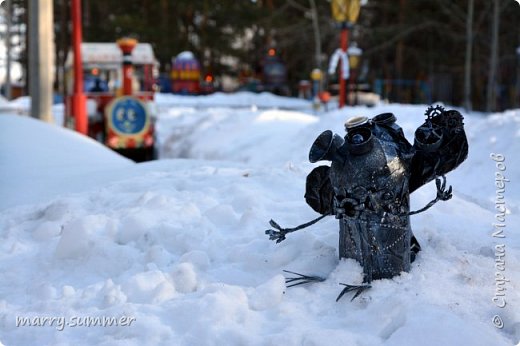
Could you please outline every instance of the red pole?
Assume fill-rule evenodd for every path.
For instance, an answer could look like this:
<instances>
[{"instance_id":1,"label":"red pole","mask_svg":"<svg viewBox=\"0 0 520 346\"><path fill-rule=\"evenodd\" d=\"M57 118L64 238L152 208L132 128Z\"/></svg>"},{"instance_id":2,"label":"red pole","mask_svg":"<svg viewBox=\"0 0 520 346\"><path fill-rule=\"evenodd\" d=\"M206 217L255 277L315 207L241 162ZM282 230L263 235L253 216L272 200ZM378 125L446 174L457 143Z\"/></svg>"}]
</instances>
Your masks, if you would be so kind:
<instances>
[{"instance_id":1,"label":"red pole","mask_svg":"<svg viewBox=\"0 0 520 346\"><path fill-rule=\"evenodd\" d=\"M123 54L123 95L128 95L126 96L132 95L132 86L133 66L132 59L131 55L133 50L137 44L137 40L130 38L123 38L119 40L118 39L117 43Z\"/></svg>"},{"instance_id":2,"label":"red pole","mask_svg":"<svg viewBox=\"0 0 520 346\"><path fill-rule=\"evenodd\" d=\"M151 66L147 64L145 65L144 66L144 86L143 90L146 91L152 91L153 89L153 84Z\"/></svg>"},{"instance_id":3,"label":"red pole","mask_svg":"<svg viewBox=\"0 0 520 346\"><path fill-rule=\"evenodd\" d=\"M339 69L340 88L339 103L339 108L341 108L345 105L346 93L346 83L345 78L344 80L342 76L343 72L343 68L341 60L340 59L339 64L340 68ZM347 52L348 42L348 29L346 28L342 28L341 30L340 43L340 47L343 52Z\"/></svg>"},{"instance_id":4,"label":"red pole","mask_svg":"<svg viewBox=\"0 0 520 346\"><path fill-rule=\"evenodd\" d=\"M83 91L83 69L81 55L82 29L81 22L81 0L72 0L71 7L72 31L72 37L74 57L74 90L71 101L72 109L72 114L75 119L75 127L76 131L86 135L88 134L88 120L86 112L86 97Z\"/></svg>"}]
</instances>

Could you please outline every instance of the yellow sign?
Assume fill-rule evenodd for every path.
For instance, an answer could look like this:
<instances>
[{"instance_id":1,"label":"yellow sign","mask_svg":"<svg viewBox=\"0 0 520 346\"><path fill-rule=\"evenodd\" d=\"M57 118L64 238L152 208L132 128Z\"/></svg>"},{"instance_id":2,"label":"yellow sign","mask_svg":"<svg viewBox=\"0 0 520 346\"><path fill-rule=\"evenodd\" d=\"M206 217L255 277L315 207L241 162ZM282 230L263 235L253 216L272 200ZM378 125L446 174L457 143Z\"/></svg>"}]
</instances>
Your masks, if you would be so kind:
<instances>
[{"instance_id":1,"label":"yellow sign","mask_svg":"<svg viewBox=\"0 0 520 346\"><path fill-rule=\"evenodd\" d=\"M360 0L332 0L331 5L332 10L332 14L334 18L337 22L348 22L353 23L357 22L360 10Z\"/></svg>"}]
</instances>

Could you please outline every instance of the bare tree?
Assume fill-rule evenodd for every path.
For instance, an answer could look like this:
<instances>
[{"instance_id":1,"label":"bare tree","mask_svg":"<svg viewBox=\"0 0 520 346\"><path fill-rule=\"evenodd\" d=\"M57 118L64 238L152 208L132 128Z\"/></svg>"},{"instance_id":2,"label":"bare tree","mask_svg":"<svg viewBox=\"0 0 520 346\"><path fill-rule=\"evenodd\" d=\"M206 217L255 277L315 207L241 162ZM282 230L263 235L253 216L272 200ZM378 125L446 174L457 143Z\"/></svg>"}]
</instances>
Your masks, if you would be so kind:
<instances>
[{"instance_id":1,"label":"bare tree","mask_svg":"<svg viewBox=\"0 0 520 346\"><path fill-rule=\"evenodd\" d=\"M490 112L496 109L496 89L497 83L496 79L497 73L498 51L499 49L498 45L499 41L498 42L499 37L498 36L500 20L500 0L493 0L494 2L493 14L492 27L491 50L490 65L488 83L487 87L486 110Z\"/></svg>"},{"instance_id":2,"label":"bare tree","mask_svg":"<svg viewBox=\"0 0 520 346\"><path fill-rule=\"evenodd\" d=\"M468 0L468 7L466 19L466 43L465 66L464 91L464 106L467 111L471 111L472 107L471 96L471 75L472 59L473 37L473 28L474 6L474 0Z\"/></svg>"},{"instance_id":3,"label":"bare tree","mask_svg":"<svg viewBox=\"0 0 520 346\"><path fill-rule=\"evenodd\" d=\"M315 0L309 0L310 5L311 9L313 26L315 45L315 51L316 67L320 69L321 69L321 42L319 25L318 20L318 15Z\"/></svg>"},{"instance_id":4,"label":"bare tree","mask_svg":"<svg viewBox=\"0 0 520 346\"><path fill-rule=\"evenodd\" d=\"M7 0L6 3L6 9L5 7L7 25L6 40L6 67L5 90L5 96L7 99L11 99L11 78L12 56L11 41L12 19L12 11L11 0Z\"/></svg>"}]
</instances>

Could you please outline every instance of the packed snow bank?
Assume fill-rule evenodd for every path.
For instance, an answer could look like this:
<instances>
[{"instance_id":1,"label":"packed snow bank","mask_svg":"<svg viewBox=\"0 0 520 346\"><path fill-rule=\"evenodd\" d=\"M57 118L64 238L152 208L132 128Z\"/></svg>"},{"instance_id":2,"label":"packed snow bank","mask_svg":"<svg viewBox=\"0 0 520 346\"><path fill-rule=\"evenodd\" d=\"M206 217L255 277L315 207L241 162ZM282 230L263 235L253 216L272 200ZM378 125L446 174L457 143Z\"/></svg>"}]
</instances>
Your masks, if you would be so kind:
<instances>
[{"instance_id":1,"label":"packed snow bank","mask_svg":"<svg viewBox=\"0 0 520 346\"><path fill-rule=\"evenodd\" d=\"M236 161L258 164L280 163L288 160L303 161L305 148L294 149L306 139L304 133L300 139L297 131L308 129L309 125L318 122L318 118L311 115L290 111L273 110L261 111L222 109L197 110L182 108L173 108L161 113L156 125L159 148L159 157L164 158L195 158Z\"/></svg>"},{"instance_id":2,"label":"packed snow bank","mask_svg":"<svg viewBox=\"0 0 520 346\"><path fill-rule=\"evenodd\" d=\"M381 113L393 112L409 141L413 143L414 131L424 120L425 105L380 105L375 107L351 107L315 116L297 112L275 110L217 109L198 110L191 108L171 108L160 113L157 125L160 158L174 158L178 157L237 161L257 165L280 165L290 162L300 164L308 164L308 150L315 139L322 131L330 129L343 136L345 134L344 123L349 117L360 115L371 117ZM484 205L494 199L495 192L494 185L488 182L494 178L495 166L489 156L491 152L504 154L508 161L513 163L507 167L507 175L512 176L520 176L520 166L515 161L516 153L520 151L520 111L510 111L487 116L476 113L464 114L470 150L468 160L448 176L457 191L469 196L478 197ZM510 206L518 209L520 200L515 194Z\"/></svg>"},{"instance_id":3,"label":"packed snow bank","mask_svg":"<svg viewBox=\"0 0 520 346\"><path fill-rule=\"evenodd\" d=\"M155 100L160 109L175 107L198 107L202 108L217 107L274 108L311 110L312 103L307 100L289 97L279 96L266 92L258 94L250 92L241 92L230 94L222 93L218 92L213 94L200 96L183 96L179 95L156 93Z\"/></svg>"},{"instance_id":4,"label":"packed snow bank","mask_svg":"<svg viewBox=\"0 0 520 346\"><path fill-rule=\"evenodd\" d=\"M414 220L415 231L424 249L411 271L394 279L375 281L372 289L353 302L347 297L338 303L334 300L341 289L340 282L357 283L362 279L361 267L352 260L337 261L337 221L331 218L308 230L293 235L279 245L269 242L263 232L269 218L292 225L316 216L301 200L306 171L294 167L276 168L253 168L227 162L166 160L149 164L147 172L80 195L56 199L29 209L13 210L0 218L3 240L0 246L0 270L5 274L0 289L0 324L6 344L29 345L36 340L41 344L119 344L240 345L317 344L412 345L420 338L422 344L508 345L519 336L515 322L519 321L518 310L506 309L507 332L499 333L489 322L496 309L491 301L494 275L492 242L488 234L478 234L473 226L493 217L489 211L458 198ZM281 276L283 268L327 277L325 283L286 289ZM56 316L66 318L70 326L14 327L16 317ZM136 318L130 326L76 327L77 318L100 317ZM508 265L512 268L519 266L517 246L508 252ZM508 304L519 306L518 292L508 290ZM520 280L519 274L512 271L507 273L513 283Z\"/></svg>"},{"instance_id":5,"label":"packed snow bank","mask_svg":"<svg viewBox=\"0 0 520 346\"><path fill-rule=\"evenodd\" d=\"M124 167L132 165L130 161L111 151L99 143L89 138L63 128L45 123L25 116L9 115L0 115L0 180L3 182L0 187L1 192L0 209L11 206L48 199L63 193L87 189L96 179L97 172Z\"/></svg>"},{"instance_id":6,"label":"packed snow bank","mask_svg":"<svg viewBox=\"0 0 520 346\"><path fill-rule=\"evenodd\" d=\"M4 97L0 95L0 110L4 111L13 109L11 107L11 106L10 102Z\"/></svg>"},{"instance_id":7,"label":"packed snow bank","mask_svg":"<svg viewBox=\"0 0 520 346\"><path fill-rule=\"evenodd\" d=\"M29 115L31 106L31 96L22 96L10 101L5 104L0 104L0 110L4 110L10 113L15 113L23 115ZM64 124L64 110L65 108L63 103L52 104L51 110L54 122L56 124L60 126Z\"/></svg>"},{"instance_id":8,"label":"packed snow bank","mask_svg":"<svg viewBox=\"0 0 520 346\"><path fill-rule=\"evenodd\" d=\"M454 188L454 198L412 218L412 227L423 248L411 270L391 280L375 280L373 287L351 303L348 295L336 304L335 299L342 287L339 283L361 283L363 270L354 260L337 260L338 224L334 218L328 218L310 228L291 234L280 245L269 241L264 232L270 218L290 227L318 216L303 201L305 178L313 165L306 163L309 145L323 129L344 133L343 122L350 115L394 112L409 139L423 119L424 107L394 105L372 109L358 107L316 116L292 112L224 109L171 109L157 120L164 151L176 155L177 146L184 146L184 156L201 158L165 160L119 168L117 173L98 172L108 182L74 195L60 196L20 208L11 208L0 212L0 271L5 275L0 284L0 341L7 345L53 344L106 345L174 344L179 345L416 345L510 345L520 342L520 294L516 288L520 280L520 238L513 233L520 223L516 208L520 196L514 180L520 166L515 157L520 124L518 111L489 117L465 116L471 152L467 161L447 178ZM506 238L491 237L495 220L495 163L489 157L490 151L503 153L511 181L504 192L508 208ZM495 244L506 244L505 287L506 307L501 309L491 300L496 292ZM325 282L285 289L283 269L326 277ZM17 318L62 317L51 326L33 327L16 325ZM78 318L116 317L119 326L78 326ZM411 195L413 210L431 200L436 192L428 186ZM499 314L504 322L504 329L494 328L491 319ZM58 169L49 182L63 178L66 174ZM178 127L186 129L175 134L167 134ZM122 168L131 168L126 176L121 175Z\"/></svg>"}]
</instances>

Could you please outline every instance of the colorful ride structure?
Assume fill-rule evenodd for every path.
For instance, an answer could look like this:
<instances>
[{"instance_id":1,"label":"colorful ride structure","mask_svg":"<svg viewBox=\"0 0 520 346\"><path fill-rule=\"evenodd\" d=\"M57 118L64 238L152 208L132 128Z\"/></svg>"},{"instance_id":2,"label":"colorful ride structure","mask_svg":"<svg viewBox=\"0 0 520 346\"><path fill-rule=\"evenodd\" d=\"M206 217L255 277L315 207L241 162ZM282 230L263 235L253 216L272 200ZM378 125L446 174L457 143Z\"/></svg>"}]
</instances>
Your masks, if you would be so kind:
<instances>
[{"instance_id":1,"label":"colorful ride structure","mask_svg":"<svg viewBox=\"0 0 520 346\"><path fill-rule=\"evenodd\" d=\"M158 69L158 64L150 44L140 43L133 39L124 38L115 43L81 43L81 54L84 78L84 92L87 98L88 135L123 155L138 161L148 160L154 158L154 119L152 115L152 102L154 98L155 86L155 79ZM66 64L67 96L65 102L65 125L73 129L75 118L72 113L72 84L73 73L72 68L73 56L72 51L68 56Z\"/></svg>"}]
</instances>

